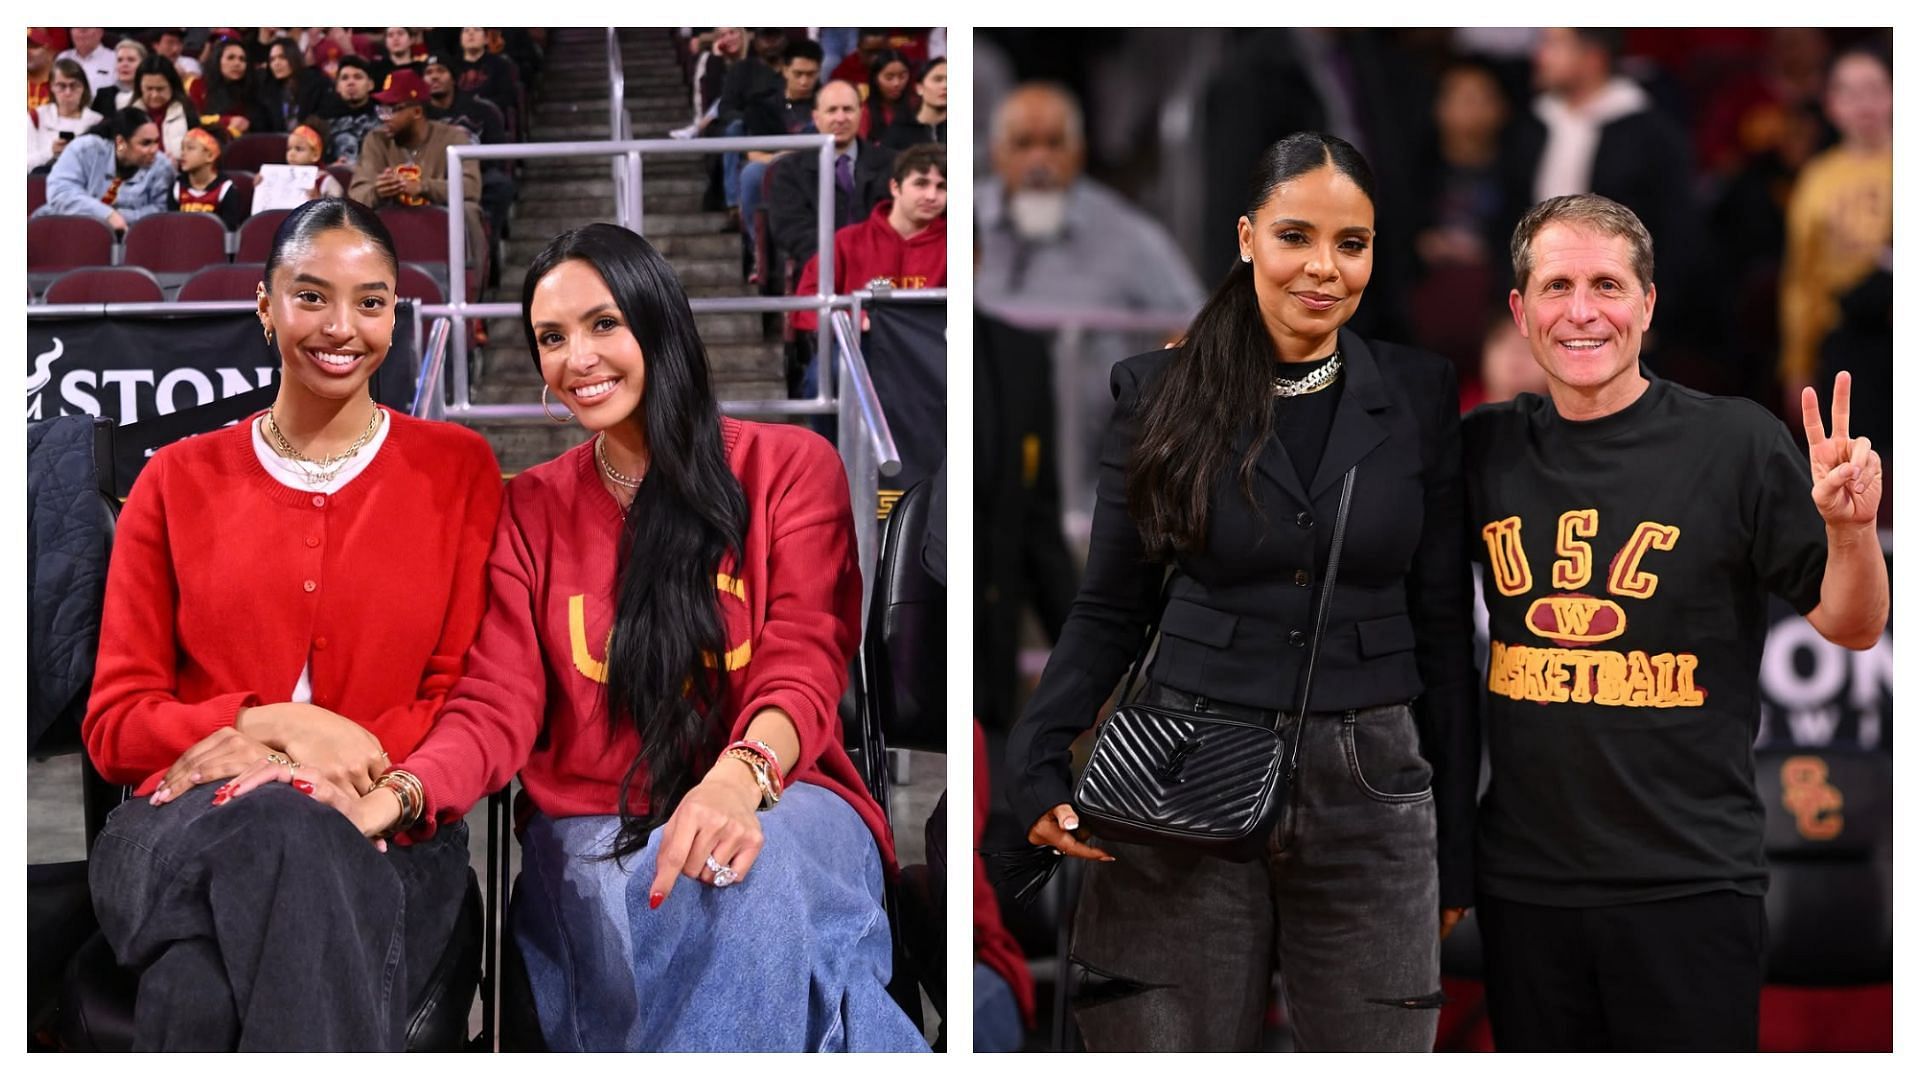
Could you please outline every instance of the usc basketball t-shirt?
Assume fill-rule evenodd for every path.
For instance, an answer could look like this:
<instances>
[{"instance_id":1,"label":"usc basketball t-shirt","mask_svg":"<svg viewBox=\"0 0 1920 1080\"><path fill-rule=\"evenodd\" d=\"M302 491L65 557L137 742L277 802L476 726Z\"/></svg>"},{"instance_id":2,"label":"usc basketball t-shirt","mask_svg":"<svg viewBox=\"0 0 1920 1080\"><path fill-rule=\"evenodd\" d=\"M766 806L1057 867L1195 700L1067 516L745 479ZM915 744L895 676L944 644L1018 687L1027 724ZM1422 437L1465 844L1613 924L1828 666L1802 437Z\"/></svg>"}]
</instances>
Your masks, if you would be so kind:
<instances>
[{"instance_id":1,"label":"usc basketball t-shirt","mask_svg":"<svg viewBox=\"0 0 1920 1080\"><path fill-rule=\"evenodd\" d=\"M1478 887L1495 898L1577 908L1664 899L1723 889L1759 896L1766 889L1762 804L1756 792L1752 746L1759 721L1758 671L1766 628L1767 593L1778 593L1804 615L1818 603L1826 556L1826 528L1811 499L1809 461L1782 424L1754 402L1699 393L1649 375L1652 384L1638 400L1616 414L1582 423L1560 418L1550 400L1533 394L1475 410L1463 423L1472 544L1490 617L1485 726L1492 781L1478 814Z\"/></svg>"}]
</instances>

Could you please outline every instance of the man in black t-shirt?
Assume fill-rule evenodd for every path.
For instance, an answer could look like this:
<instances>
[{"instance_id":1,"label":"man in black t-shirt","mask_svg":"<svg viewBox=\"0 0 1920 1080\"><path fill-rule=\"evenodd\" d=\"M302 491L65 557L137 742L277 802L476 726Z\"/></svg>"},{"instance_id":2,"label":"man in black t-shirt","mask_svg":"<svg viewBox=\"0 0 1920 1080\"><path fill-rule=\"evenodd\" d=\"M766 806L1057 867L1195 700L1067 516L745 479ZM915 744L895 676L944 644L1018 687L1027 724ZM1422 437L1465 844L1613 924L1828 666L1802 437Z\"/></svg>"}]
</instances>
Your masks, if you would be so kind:
<instances>
[{"instance_id":1,"label":"man in black t-shirt","mask_svg":"<svg viewBox=\"0 0 1920 1080\"><path fill-rule=\"evenodd\" d=\"M1880 457L1848 432L1850 378L1837 377L1831 438L1810 390L1803 404L1810 450L1801 452L1783 425L1752 401L1707 396L1651 375L1638 355L1655 307L1652 240L1633 211L1597 195L1550 198L1528 213L1514 233L1512 315L1549 380L1549 394L1478 408L1463 424L1470 518L1490 622L1486 731L1492 779L1478 814L1478 897L1493 1038L1500 1049L1755 1049L1764 965L1764 808L1756 792L1752 746L1759 719L1758 677L1768 592L1784 597L1828 640L1857 650L1873 646L1886 624L1889 585L1874 520L1881 495Z\"/></svg>"}]
</instances>

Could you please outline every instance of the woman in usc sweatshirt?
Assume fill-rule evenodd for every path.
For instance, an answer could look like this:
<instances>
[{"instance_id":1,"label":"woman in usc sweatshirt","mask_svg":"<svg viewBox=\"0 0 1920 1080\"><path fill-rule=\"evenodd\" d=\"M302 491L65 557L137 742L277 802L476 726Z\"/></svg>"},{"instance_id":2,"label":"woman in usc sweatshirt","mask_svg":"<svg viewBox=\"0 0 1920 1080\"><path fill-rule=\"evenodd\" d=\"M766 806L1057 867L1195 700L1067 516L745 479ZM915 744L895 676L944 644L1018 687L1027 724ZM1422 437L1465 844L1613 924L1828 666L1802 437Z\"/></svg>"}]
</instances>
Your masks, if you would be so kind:
<instances>
[{"instance_id":1,"label":"woman in usc sweatshirt","mask_svg":"<svg viewBox=\"0 0 1920 1080\"><path fill-rule=\"evenodd\" d=\"M408 1019L446 949L468 878L464 825L412 846L370 844L340 813L418 744L456 681L485 609L485 561L502 499L499 468L485 440L455 425L419 421L377 406L366 388L392 342L397 261L389 234L371 210L339 199L310 202L292 212L276 234L258 304L265 345L281 363L277 397L268 412L161 448L143 468L119 517L108 577L96 671L82 736L97 771L136 794L110 815L88 862L98 920L121 965L139 972L135 1049L404 1050ZM238 777L268 775L281 782L235 801Z\"/></svg>"},{"instance_id":2,"label":"woman in usc sweatshirt","mask_svg":"<svg viewBox=\"0 0 1920 1080\"><path fill-rule=\"evenodd\" d=\"M510 913L549 1048L604 1050L925 1050L920 1033L885 993L891 954L881 886L894 861L886 823L846 754L836 713L860 630L861 590L847 484L833 446L804 428L723 419L712 391L706 354L678 277L647 241L620 227L598 223L559 235L529 266L524 287L527 332L551 410L568 409L592 437L510 481L489 567L490 607L461 679L425 741L395 765L418 780L419 806L382 791L361 799L352 816L370 836L399 825L422 837L459 820L478 799L520 775L527 795L520 826L526 865Z\"/></svg>"}]
</instances>

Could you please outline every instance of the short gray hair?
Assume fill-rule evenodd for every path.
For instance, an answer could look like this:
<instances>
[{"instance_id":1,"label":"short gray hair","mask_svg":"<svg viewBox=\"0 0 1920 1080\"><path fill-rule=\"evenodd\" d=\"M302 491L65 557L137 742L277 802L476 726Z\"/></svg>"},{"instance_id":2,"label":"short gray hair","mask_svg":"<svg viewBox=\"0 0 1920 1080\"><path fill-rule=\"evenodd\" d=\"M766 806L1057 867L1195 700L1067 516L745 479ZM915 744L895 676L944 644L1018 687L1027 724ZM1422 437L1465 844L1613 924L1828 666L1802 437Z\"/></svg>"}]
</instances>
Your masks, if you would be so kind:
<instances>
[{"instance_id":1,"label":"short gray hair","mask_svg":"<svg viewBox=\"0 0 1920 1080\"><path fill-rule=\"evenodd\" d=\"M1530 209L1515 228L1510 248L1515 290L1525 291L1532 267L1531 245L1537 234L1550 224L1565 224L1581 226L1609 236L1628 240L1630 261L1644 291L1652 287L1654 268L1653 241L1646 227L1630 208L1603 196L1588 193L1558 196L1544 200Z\"/></svg>"}]
</instances>

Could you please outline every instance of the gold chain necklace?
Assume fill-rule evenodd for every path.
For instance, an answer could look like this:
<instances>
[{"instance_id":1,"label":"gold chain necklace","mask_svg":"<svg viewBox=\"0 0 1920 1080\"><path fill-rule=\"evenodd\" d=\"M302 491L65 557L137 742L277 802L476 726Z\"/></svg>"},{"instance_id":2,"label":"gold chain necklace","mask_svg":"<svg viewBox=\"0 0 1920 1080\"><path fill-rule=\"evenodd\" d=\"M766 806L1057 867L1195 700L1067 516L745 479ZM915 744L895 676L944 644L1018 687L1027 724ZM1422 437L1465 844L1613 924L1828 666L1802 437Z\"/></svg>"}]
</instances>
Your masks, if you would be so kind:
<instances>
[{"instance_id":1,"label":"gold chain necklace","mask_svg":"<svg viewBox=\"0 0 1920 1080\"><path fill-rule=\"evenodd\" d=\"M616 470L610 463L604 452L604 434L595 438L595 453L597 464L605 476L614 483L630 490L637 489L644 479L644 475L640 477L630 477Z\"/></svg>"},{"instance_id":2,"label":"gold chain necklace","mask_svg":"<svg viewBox=\"0 0 1920 1080\"><path fill-rule=\"evenodd\" d=\"M264 429L274 442L281 456L294 462L304 475L308 484L317 487L324 486L332 481L344 467L346 463L357 455L373 437L380 423L381 411L376 405L373 409L367 428L355 441L337 454L327 456L317 461L306 456L292 445L279 426L271 406L263 420Z\"/></svg>"}]
</instances>

